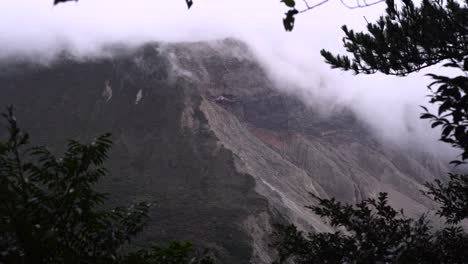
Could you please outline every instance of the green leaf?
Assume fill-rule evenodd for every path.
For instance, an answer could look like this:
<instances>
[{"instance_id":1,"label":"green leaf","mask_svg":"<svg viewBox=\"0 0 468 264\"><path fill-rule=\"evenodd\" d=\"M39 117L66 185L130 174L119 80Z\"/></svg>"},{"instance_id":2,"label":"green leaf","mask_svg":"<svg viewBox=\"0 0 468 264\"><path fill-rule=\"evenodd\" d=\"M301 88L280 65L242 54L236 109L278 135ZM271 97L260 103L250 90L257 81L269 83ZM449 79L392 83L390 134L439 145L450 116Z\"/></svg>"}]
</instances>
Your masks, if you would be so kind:
<instances>
[{"instance_id":1,"label":"green leaf","mask_svg":"<svg viewBox=\"0 0 468 264\"><path fill-rule=\"evenodd\" d=\"M461 141L465 135L465 127L463 126L459 126L455 128L455 138L459 141Z\"/></svg>"},{"instance_id":2,"label":"green leaf","mask_svg":"<svg viewBox=\"0 0 468 264\"><path fill-rule=\"evenodd\" d=\"M286 16L283 20L284 27L286 31L292 31L293 27L294 27L295 17L298 13L299 12L295 9L290 9L286 14L285 12Z\"/></svg>"},{"instance_id":3,"label":"green leaf","mask_svg":"<svg viewBox=\"0 0 468 264\"><path fill-rule=\"evenodd\" d=\"M440 115L446 111L450 108L452 104L451 101L448 100L446 101L441 105L440 104L439 111L439 115Z\"/></svg>"},{"instance_id":4,"label":"green leaf","mask_svg":"<svg viewBox=\"0 0 468 264\"><path fill-rule=\"evenodd\" d=\"M458 166L464 163L462 161L454 160L455 161L451 161L450 164L452 164L456 166Z\"/></svg>"},{"instance_id":5,"label":"green leaf","mask_svg":"<svg viewBox=\"0 0 468 264\"><path fill-rule=\"evenodd\" d=\"M282 2L287 6L291 8L293 8L295 5L295 1L293 0L281 0L281 2Z\"/></svg>"},{"instance_id":6,"label":"green leaf","mask_svg":"<svg viewBox=\"0 0 468 264\"><path fill-rule=\"evenodd\" d=\"M442 132L442 137L446 137L453 131L454 127L450 125L446 127L445 127Z\"/></svg>"},{"instance_id":7,"label":"green leaf","mask_svg":"<svg viewBox=\"0 0 468 264\"><path fill-rule=\"evenodd\" d=\"M186 0L186 3L189 10L193 4L193 1L191 0Z\"/></svg>"},{"instance_id":8,"label":"green leaf","mask_svg":"<svg viewBox=\"0 0 468 264\"><path fill-rule=\"evenodd\" d=\"M54 5L56 5L62 3L73 1L78 2L78 0L54 0Z\"/></svg>"},{"instance_id":9,"label":"green leaf","mask_svg":"<svg viewBox=\"0 0 468 264\"><path fill-rule=\"evenodd\" d=\"M419 117L422 119L436 118L435 117L433 114L426 113L424 114L423 114Z\"/></svg>"},{"instance_id":10,"label":"green leaf","mask_svg":"<svg viewBox=\"0 0 468 264\"><path fill-rule=\"evenodd\" d=\"M438 126L443 124L443 122L441 121L437 121L432 123L431 128L434 128Z\"/></svg>"}]
</instances>

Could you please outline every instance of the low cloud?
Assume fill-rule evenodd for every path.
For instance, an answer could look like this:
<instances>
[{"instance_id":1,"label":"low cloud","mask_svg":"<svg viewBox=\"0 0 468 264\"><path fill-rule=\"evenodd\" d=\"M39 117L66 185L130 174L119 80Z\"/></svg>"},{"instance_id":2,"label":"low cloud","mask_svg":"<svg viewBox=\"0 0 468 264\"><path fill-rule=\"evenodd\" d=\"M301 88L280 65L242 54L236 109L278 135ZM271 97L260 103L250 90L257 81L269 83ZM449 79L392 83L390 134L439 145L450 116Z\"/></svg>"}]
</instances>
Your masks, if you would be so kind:
<instances>
[{"instance_id":1,"label":"low cloud","mask_svg":"<svg viewBox=\"0 0 468 264\"><path fill-rule=\"evenodd\" d=\"M349 10L338 1L332 1L318 8L297 17L294 32L284 32L282 18L286 8L280 1L262 0L253 1L197 0L189 11L183 0L166 1L146 0L82 0L53 6L52 0L5 0L0 5L0 59L16 54L52 56L64 47L78 54L92 54L98 52L101 45L108 43L121 42L131 45L135 45L148 41L193 41L232 37L245 41L252 49L273 79L280 83L279 87L293 93L301 94L308 104L318 106L328 111L344 106L349 107L382 138L395 143L424 145L439 149L440 145L437 141L438 131L430 129L428 123L419 119L419 105L427 105L427 84L430 80L420 72L410 77L401 78L379 75L361 76L330 69L319 55L319 50L324 48L334 52L343 52L341 25L346 24L355 29L364 29L367 20L372 21L384 12L385 5L378 5L363 9Z\"/></svg>"}]
</instances>

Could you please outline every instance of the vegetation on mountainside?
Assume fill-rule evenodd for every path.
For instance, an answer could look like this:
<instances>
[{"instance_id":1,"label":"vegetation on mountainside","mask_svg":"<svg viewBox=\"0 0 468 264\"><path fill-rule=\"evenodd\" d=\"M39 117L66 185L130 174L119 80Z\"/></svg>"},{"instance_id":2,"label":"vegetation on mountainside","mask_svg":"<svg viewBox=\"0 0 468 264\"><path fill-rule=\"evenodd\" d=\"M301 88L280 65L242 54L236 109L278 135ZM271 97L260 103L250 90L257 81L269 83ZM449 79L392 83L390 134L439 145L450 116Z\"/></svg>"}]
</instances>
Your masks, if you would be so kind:
<instances>
[{"instance_id":1,"label":"vegetation on mountainside","mask_svg":"<svg viewBox=\"0 0 468 264\"><path fill-rule=\"evenodd\" d=\"M308 207L316 214L327 219L336 230L331 233L313 233L305 234L293 225L278 227L273 245L278 251L279 263L289 260L295 263L468 263L468 234L457 224L468 218L468 174L449 174L449 179L426 184L428 190L424 193L441 205L437 213L447 224L439 231L423 216L418 219L411 219L388 205L387 196L384 192L376 199L367 199L355 205L341 203L333 199L318 199L318 205ZM367 25L368 32L355 32L343 26L345 36L343 40L345 48L353 56L334 55L324 49L320 52L332 67L352 71L356 74L372 74L378 72L389 75L404 76L439 63L458 75L453 77L431 73L427 75L434 80L428 87L430 91L430 103L438 105L438 112L433 114L425 107L421 118L431 120L431 128L442 127L440 140L462 150L461 158L450 163L457 165L464 164L468 156L468 2L423 0L420 6L416 7L411 0L404 0L401 8L397 8L393 0L387 0L386 14L373 23Z\"/></svg>"},{"instance_id":2,"label":"vegetation on mountainside","mask_svg":"<svg viewBox=\"0 0 468 264\"><path fill-rule=\"evenodd\" d=\"M157 264L188 263L209 264L213 261L207 256L197 257L190 242L174 242L165 247L154 246L135 252L128 253L132 241L143 229L147 220L151 204L146 202L142 202L125 207L107 208L106 203L108 196L95 190L95 186L101 177L106 176L107 171L103 165L112 144L109 133L99 136L91 144L82 144L73 140L69 140L63 155L59 157L55 156L46 147L31 147L28 134L21 131L10 107L4 117L7 123L9 137L0 143L0 263L152 263Z\"/></svg>"}]
</instances>

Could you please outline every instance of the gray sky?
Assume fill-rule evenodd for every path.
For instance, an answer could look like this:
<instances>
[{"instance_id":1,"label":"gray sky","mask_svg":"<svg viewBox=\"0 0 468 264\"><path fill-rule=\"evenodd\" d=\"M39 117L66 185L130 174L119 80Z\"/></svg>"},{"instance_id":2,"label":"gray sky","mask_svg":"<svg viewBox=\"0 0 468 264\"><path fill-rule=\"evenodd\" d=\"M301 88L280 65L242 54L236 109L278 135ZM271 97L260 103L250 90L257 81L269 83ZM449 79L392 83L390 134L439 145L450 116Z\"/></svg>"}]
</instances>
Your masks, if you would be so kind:
<instances>
[{"instance_id":1,"label":"gray sky","mask_svg":"<svg viewBox=\"0 0 468 264\"><path fill-rule=\"evenodd\" d=\"M344 105L349 106L381 136L404 143L409 135L416 135L421 142L435 142L438 132L430 129L427 123L418 119L418 105L427 104L427 84L429 80L420 73L408 78L387 77L382 75L366 76L353 76L349 73L329 69L319 54L321 47L337 52L343 52L341 25L346 24L353 29L362 29L367 25L363 15L371 22L384 12L384 4L362 9L348 10L337 0L332 0L318 8L297 17L294 32L285 32L282 23L283 14L288 9L278 0L195 0L192 8L188 11L184 0L84 0L53 6L52 0L2 0L0 7L0 60L4 55L16 52L34 54L48 54L65 45L79 52L91 52L105 42L124 42L136 44L151 40L168 41L185 41L211 39L233 36L246 41L254 50L271 75L286 89L293 87L295 92L309 95L304 97L311 104L325 101L327 106ZM409 131L409 122L413 126Z\"/></svg>"}]
</instances>

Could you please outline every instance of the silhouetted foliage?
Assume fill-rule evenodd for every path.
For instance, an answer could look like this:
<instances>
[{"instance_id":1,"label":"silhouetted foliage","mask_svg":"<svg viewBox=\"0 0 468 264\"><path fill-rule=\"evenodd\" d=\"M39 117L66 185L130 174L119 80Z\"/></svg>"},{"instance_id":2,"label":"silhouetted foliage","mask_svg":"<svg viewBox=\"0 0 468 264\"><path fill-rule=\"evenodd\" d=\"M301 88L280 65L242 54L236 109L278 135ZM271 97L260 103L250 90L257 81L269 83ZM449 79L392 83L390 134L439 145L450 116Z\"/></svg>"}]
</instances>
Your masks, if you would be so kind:
<instances>
[{"instance_id":1,"label":"silhouetted foliage","mask_svg":"<svg viewBox=\"0 0 468 264\"><path fill-rule=\"evenodd\" d=\"M462 150L461 159L450 162L456 165L463 164L468 157L468 14L467 0L463 3L451 0L445 1L423 0L420 7L416 7L412 1L404 0L400 11L395 5L394 0L387 0L386 14L378 19L376 23L369 23L367 27L368 33L363 32L357 33L342 26L345 33L344 45L348 52L352 53L353 59L340 55L336 56L325 50L320 51L327 61L334 68L353 71L357 74L361 73L370 74L377 72L400 76L404 76L430 66L443 62L443 67L462 72L459 76L452 77L435 74L427 74L434 80L428 87L431 92L430 97L430 103L438 105L438 112L432 115L425 106L421 118L431 120L431 128L442 127L440 140ZM447 187L440 182L431 183L426 185L430 190L428 194L443 205L439 214L449 217L449 221L456 222L467 216L468 187L466 175L451 175Z\"/></svg>"},{"instance_id":2,"label":"silhouetted foliage","mask_svg":"<svg viewBox=\"0 0 468 264\"><path fill-rule=\"evenodd\" d=\"M468 175L453 174L449 173L450 179L447 183L445 183L438 179L431 183L426 184L429 190L425 192L437 202L442 205L438 211L439 215L446 218L449 223L457 223L468 218Z\"/></svg>"},{"instance_id":3,"label":"silhouetted foliage","mask_svg":"<svg viewBox=\"0 0 468 264\"><path fill-rule=\"evenodd\" d=\"M288 260L301 264L310 263L465 263L468 258L468 235L459 227L449 226L440 231L434 232L424 216L417 219L408 218L401 211L397 211L388 205L386 193L381 193L377 199L367 199L355 205L343 204L333 199L324 199L316 198L320 201L317 206L308 207L316 214L329 220L331 226L335 228L333 232L311 233L305 234L293 225L287 226L279 226L274 234L275 240L272 245L277 249L279 257L278 263L283 263Z\"/></svg>"},{"instance_id":4,"label":"silhouetted foliage","mask_svg":"<svg viewBox=\"0 0 468 264\"><path fill-rule=\"evenodd\" d=\"M73 1L78 2L78 0L54 0L54 5L56 5L62 3Z\"/></svg>"},{"instance_id":5,"label":"silhouetted foliage","mask_svg":"<svg viewBox=\"0 0 468 264\"><path fill-rule=\"evenodd\" d=\"M342 204L333 199L318 199L318 205L308 207L316 214L328 220L335 231L305 234L294 226L279 226L274 235L275 241L272 245L277 249L280 263L291 261L295 263L468 263L468 236L462 228L453 226L468 217L468 175L449 174L449 181L438 180L426 184L428 190L424 192L441 206L437 213L447 221L447 225L437 232L424 217L417 219L411 219L387 205L387 195L382 193L377 200L367 199L356 205ZM462 150L461 159L450 163L457 165L463 164L468 157L468 2L422 0L421 6L417 7L409 0L404 0L399 10L393 0L387 0L386 14L373 23L367 25L368 32L357 33L343 25L345 47L353 56L334 55L324 49L320 52L332 67L352 71L356 74L372 74L378 72L389 75L404 76L436 64L444 62L443 67L458 70L462 75L452 77L435 74L427 74L434 80L428 87L431 92L430 103L438 104L438 114L431 114L425 106L421 118L431 120L432 128L441 126L441 141L449 143L454 147Z\"/></svg>"},{"instance_id":6,"label":"silhouetted foliage","mask_svg":"<svg viewBox=\"0 0 468 264\"><path fill-rule=\"evenodd\" d=\"M368 32L361 32L357 33L343 25L345 36L343 40L345 48L353 55L352 60L347 56L335 55L325 50L320 51L326 60L332 67L352 71L357 74L361 73L368 74L379 72L390 75L404 76L444 61L443 67L454 69L461 72L460 76L451 77L434 74L428 74L434 81L428 86L432 92L430 102L439 105L438 114L431 114L424 108L426 112L420 117L432 120L432 127L441 126L443 130L441 140L463 150L462 160L468 158L468 132L466 128L468 124L468 97L466 93L468 88L468 25L468 6L452 0L444 1L423 0L420 7L415 7L413 2L409 0L404 0L401 10L397 9L393 0L387 0L386 14L378 19L377 23L368 23L367 28Z\"/></svg>"},{"instance_id":7,"label":"silhouetted foliage","mask_svg":"<svg viewBox=\"0 0 468 264\"><path fill-rule=\"evenodd\" d=\"M106 208L107 195L96 191L93 186L108 172L103 166L112 143L108 133L96 138L91 144L82 144L74 140L69 140L64 153L60 158L55 156L46 147L30 147L28 134L19 129L11 106L3 116L8 124L9 137L4 141L0 141L0 263L155 263L211 263L209 258L196 259L190 244L185 243L173 244L166 248L155 247L126 256L123 250L143 228L148 217L149 203L143 202L126 207L118 207L110 210Z\"/></svg>"}]
</instances>

